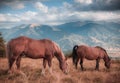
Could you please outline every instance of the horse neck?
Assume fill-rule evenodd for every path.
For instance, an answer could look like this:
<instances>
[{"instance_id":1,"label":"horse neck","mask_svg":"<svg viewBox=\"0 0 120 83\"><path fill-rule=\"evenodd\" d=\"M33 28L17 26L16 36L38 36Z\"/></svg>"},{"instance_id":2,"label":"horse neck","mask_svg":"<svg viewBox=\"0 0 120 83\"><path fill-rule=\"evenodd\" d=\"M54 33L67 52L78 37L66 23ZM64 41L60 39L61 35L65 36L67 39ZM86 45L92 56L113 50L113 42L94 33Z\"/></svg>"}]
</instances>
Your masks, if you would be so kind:
<instances>
[{"instance_id":1,"label":"horse neck","mask_svg":"<svg viewBox=\"0 0 120 83\"><path fill-rule=\"evenodd\" d=\"M53 44L55 51L55 55L58 60L60 65L64 62L65 58L65 57L62 51L58 45L56 44L58 43L53 42Z\"/></svg>"},{"instance_id":2,"label":"horse neck","mask_svg":"<svg viewBox=\"0 0 120 83\"><path fill-rule=\"evenodd\" d=\"M60 66L62 66L63 62L64 64L65 58L65 57L62 52L57 52L59 53L55 53L57 54L55 55L59 62Z\"/></svg>"},{"instance_id":3,"label":"horse neck","mask_svg":"<svg viewBox=\"0 0 120 83\"><path fill-rule=\"evenodd\" d=\"M110 59L108 55L106 53L104 56L104 60L105 62L109 62Z\"/></svg>"},{"instance_id":4,"label":"horse neck","mask_svg":"<svg viewBox=\"0 0 120 83\"><path fill-rule=\"evenodd\" d=\"M62 69L64 65L65 61L65 57L62 51L57 43L53 42L54 52L54 54L59 62L59 66L61 70Z\"/></svg>"}]
</instances>

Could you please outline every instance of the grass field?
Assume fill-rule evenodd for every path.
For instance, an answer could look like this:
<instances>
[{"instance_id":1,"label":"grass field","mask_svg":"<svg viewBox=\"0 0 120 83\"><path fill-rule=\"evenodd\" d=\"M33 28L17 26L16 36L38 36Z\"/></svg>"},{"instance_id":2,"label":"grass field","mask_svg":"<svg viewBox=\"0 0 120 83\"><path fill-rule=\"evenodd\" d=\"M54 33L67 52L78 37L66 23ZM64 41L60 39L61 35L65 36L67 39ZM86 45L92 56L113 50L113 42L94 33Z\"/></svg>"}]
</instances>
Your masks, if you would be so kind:
<instances>
[{"instance_id":1,"label":"grass field","mask_svg":"<svg viewBox=\"0 0 120 83\"><path fill-rule=\"evenodd\" d=\"M42 74L41 76L42 64L42 60L40 59L34 59L26 58L22 58L21 65L21 69L22 73L18 73L16 72L13 74L8 74L7 71L8 67L8 63L6 58L0 58L0 83L120 83L120 60L112 60L111 67L108 71L106 68L105 68L103 60L100 61L100 70L98 71L94 70L95 68L95 61L91 61L85 60L84 62L84 66L86 70L81 72L80 67L78 64L78 69L76 70L72 63L72 59L70 57L67 61L69 65L69 71L68 75L65 75L59 68L59 64L57 59L55 57L52 62L52 67L53 73L51 74L49 73L48 68L47 66L47 68L44 77ZM17 68L16 67L14 64L13 69Z\"/></svg>"}]
</instances>

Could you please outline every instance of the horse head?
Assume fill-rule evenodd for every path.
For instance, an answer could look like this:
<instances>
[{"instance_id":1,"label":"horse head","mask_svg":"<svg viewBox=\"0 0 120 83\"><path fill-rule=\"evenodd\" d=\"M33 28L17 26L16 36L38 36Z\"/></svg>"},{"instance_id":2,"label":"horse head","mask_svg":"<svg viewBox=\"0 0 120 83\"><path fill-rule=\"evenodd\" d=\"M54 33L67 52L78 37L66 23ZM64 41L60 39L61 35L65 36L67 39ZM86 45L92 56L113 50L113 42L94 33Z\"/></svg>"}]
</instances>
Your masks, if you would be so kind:
<instances>
[{"instance_id":1,"label":"horse head","mask_svg":"<svg viewBox=\"0 0 120 83\"><path fill-rule=\"evenodd\" d=\"M68 67L67 58L65 58L65 59L60 66L60 69L66 74L68 74Z\"/></svg>"},{"instance_id":2,"label":"horse head","mask_svg":"<svg viewBox=\"0 0 120 83\"><path fill-rule=\"evenodd\" d=\"M106 61L105 62L106 69L107 67L109 70L111 62L111 59L108 57Z\"/></svg>"},{"instance_id":3,"label":"horse head","mask_svg":"<svg viewBox=\"0 0 120 83\"><path fill-rule=\"evenodd\" d=\"M96 46L96 48L100 49L104 56L104 58L103 58L105 62L105 67L109 69L110 68L111 60L108 55L105 49L99 46Z\"/></svg>"},{"instance_id":4,"label":"horse head","mask_svg":"<svg viewBox=\"0 0 120 83\"><path fill-rule=\"evenodd\" d=\"M59 62L59 66L62 71L66 74L68 73L68 67L67 69L68 64L67 63L67 59L64 55L58 44L57 44L54 42L53 44L55 49L55 53L54 53L57 58Z\"/></svg>"}]
</instances>

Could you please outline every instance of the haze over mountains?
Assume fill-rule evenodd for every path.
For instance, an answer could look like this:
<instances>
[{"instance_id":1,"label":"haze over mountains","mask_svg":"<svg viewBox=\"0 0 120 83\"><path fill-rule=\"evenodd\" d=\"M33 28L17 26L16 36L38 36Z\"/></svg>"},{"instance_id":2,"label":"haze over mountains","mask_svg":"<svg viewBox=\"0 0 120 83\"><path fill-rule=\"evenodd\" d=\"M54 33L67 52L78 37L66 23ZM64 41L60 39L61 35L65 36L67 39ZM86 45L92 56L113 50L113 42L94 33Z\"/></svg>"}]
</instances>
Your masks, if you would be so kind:
<instances>
[{"instance_id":1,"label":"haze over mountains","mask_svg":"<svg viewBox=\"0 0 120 83\"><path fill-rule=\"evenodd\" d=\"M82 22L79 21L75 22L71 22L59 25L53 26L38 24L23 24L12 27L8 29L3 28L5 27L0 27L0 33L1 31L4 38L6 42L13 38L20 36L27 36L35 39L39 39L48 38L58 43L63 50L66 51L67 51L72 49L74 45L79 44L79 45L83 44L93 46L101 46L105 48L116 48L118 51L120 47L120 25L119 23L107 22L98 22L88 21Z\"/></svg>"}]
</instances>

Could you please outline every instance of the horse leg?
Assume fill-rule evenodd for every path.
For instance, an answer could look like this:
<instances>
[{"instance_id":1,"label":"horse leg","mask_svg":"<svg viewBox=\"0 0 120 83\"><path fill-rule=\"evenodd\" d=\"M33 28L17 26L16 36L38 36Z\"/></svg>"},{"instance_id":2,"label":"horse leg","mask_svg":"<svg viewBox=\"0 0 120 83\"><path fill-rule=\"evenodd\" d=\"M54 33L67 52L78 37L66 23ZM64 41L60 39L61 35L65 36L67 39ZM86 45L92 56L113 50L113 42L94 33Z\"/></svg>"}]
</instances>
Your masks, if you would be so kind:
<instances>
[{"instance_id":1,"label":"horse leg","mask_svg":"<svg viewBox=\"0 0 120 83\"><path fill-rule=\"evenodd\" d=\"M98 59L100 58L96 59L96 66L95 70L99 70L99 65L100 59Z\"/></svg>"},{"instance_id":2,"label":"horse leg","mask_svg":"<svg viewBox=\"0 0 120 83\"><path fill-rule=\"evenodd\" d=\"M41 74L44 75L45 73L46 63L46 59L44 57L43 62L43 66Z\"/></svg>"},{"instance_id":3,"label":"horse leg","mask_svg":"<svg viewBox=\"0 0 120 83\"><path fill-rule=\"evenodd\" d=\"M77 65L78 65L79 58L77 58L75 64L76 69L77 69Z\"/></svg>"},{"instance_id":4,"label":"horse leg","mask_svg":"<svg viewBox=\"0 0 120 83\"><path fill-rule=\"evenodd\" d=\"M12 66L14 62L16 59L13 55L10 59L9 57L9 68L8 73L12 73Z\"/></svg>"},{"instance_id":5,"label":"horse leg","mask_svg":"<svg viewBox=\"0 0 120 83\"><path fill-rule=\"evenodd\" d=\"M83 58L80 59L80 64L82 71L84 70L83 65Z\"/></svg>"},{"instance_id":6,"label":"horse leg","mask_svg":"<svg viewBox=\"0 0 120 83\"><path fill-rule=\"evenodd\" d=\"M48 59L48 63L49 69L50 74L52 74L52 66L51 68L52 64L51 61L52 63L52 59L50 59L52 58Z\"/></svg>"},{"instance_id":7,"label":"horse leg","mask_svg":"<svg viewBox=\"0 0 120 83\"><path fill-rule=\"evenodd\" d=\"M22 56L22 54L19 56L18 57L16 60L17 72L18 73L23 75L26 76L21 70L20 72L20 64Z\"/></svg>"},{"instance_id":8,"label":"horse leg","mask_svg":"<svg viewBox=\"0 0 120 83\"><path fill-rule=\"evenodd\" d=\"M16 61L17 70L20 70L20 68L21 56L19 56Z\"/></svg>"}]
</instances>

